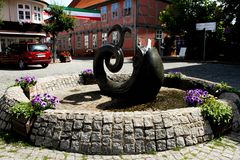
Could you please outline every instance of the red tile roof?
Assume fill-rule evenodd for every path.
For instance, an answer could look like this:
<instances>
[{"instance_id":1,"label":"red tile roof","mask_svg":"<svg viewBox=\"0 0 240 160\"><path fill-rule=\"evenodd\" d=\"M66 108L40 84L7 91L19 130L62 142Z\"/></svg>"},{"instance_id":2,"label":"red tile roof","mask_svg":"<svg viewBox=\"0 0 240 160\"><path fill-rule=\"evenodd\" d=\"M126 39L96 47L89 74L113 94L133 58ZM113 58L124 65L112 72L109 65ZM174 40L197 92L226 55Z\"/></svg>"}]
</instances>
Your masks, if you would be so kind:
<instances>
[{"instance_id":1,"label":"red tile roof","mask_svg":"<svg viewBox=\"0 0 240 160\"><path fill-rule=\"evenodd\" d=\"M98 4L108 1L109 0L73 0L70 4L69 6L71 7L80 8L87 8L92 6Z\"/></svg>"}]
</instances>

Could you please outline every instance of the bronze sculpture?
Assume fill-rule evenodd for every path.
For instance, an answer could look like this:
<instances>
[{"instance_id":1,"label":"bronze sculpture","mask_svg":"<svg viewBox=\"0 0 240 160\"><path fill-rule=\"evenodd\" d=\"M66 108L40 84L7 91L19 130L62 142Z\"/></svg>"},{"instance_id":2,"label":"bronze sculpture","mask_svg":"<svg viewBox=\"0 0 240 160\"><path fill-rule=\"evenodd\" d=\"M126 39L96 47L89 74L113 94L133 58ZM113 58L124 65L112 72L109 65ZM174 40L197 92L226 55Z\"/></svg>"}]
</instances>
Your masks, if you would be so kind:
<instances>
[{"instance_id":1,"label":"bronze sculpture","mask_svg":"<svg viewBox=\"0 0 240 160\"><path fill-rule=\"evenodd\" d=\"M124 42L124 36L126 32L132 32L128 27L123 27L119 25L114 25L108 33L108 37L113 31L118 31L120 34L120 38L117 44L110 43L106 44L99 48L97 54L95 55L93 67L95 77L100 88L102 94L112 97L129 99L135 101L149 101L154 99L162 86L164 74L163 71L163 67L161 58L156 48L154 47L148 50L144 48L136 47L136 53L133 58L133 71L130 78L123 82L118 82L114 81L108 77L104 69L104 61L107 68L113 73L119 72L123 65L124 57L123 52L121 48ZM113 55L115 56L116 60L114 64L110 64L110 60Z\"/></svg>"}]
</instances>

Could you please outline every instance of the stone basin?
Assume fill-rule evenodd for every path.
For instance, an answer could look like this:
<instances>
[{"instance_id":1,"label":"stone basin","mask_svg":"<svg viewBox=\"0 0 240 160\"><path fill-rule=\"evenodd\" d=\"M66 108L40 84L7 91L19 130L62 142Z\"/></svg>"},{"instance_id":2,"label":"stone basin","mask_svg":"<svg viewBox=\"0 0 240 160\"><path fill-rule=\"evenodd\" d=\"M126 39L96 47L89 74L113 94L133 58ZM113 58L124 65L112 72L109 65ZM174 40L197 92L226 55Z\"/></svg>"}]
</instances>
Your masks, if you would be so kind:
<instances>
[{"instance_id":1,"label":"stone basin","mask_svg":"<svg viewBox=\"0 0 240 160\"><path fill-rule=\"evenodd\" d=\"M37 85L31 89L31 94L43 93L56 94L60 96L66 97L66 95L72 96L71 91L76 91L80 94L84 95L82 100L77 101L69 101L69 103L83 104L82 108L74 108L74 105L63 106L68 102L62 103L58 110L47 110L40 116L38 116L34 124L30 138L34 145L41 146L72 152L76 152L86 154L102 154L106 155L117 154L128 154L151 153L173 149L179 147L183 147L205 142L211 140L214 136L210 125L208 121L204 119L199 108L185 108L160 111L146 111L124 112L113 112L96 109L83 109L86 107L93 106L98 103L102 103L110 100L109 97L100 96L97 85L83 85L81 76L78 74L72 74L38 79ZM24 94L20 87L12 87L7 89L4 95L0 100L0 130L11 130L11 116L8 109L16 103L21 101L28 102L29 100ZM233 93L225 93L219 97L233 108L234 113L233 124L233 129L238 129L240 122L238 106L240 103L239 97ZM183 81L187 82L188 80L196 84L200 83L212 85L212 82L207 81L190 77L186 77ZM92 103L95 100L101 101ZM67 88L69 93L65 92Z\"/></svg>"}]
</instances>

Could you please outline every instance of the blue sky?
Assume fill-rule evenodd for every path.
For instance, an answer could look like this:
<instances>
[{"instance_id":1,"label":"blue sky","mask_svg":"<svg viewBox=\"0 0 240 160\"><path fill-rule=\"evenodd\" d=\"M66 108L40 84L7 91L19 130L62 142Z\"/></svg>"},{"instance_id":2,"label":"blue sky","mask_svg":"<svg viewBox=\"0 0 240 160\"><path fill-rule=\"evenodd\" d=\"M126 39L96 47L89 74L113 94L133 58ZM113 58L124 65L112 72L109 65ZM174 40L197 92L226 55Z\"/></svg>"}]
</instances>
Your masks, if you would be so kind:
<instances>
[{"instance_id":1,"label":"blue sky","mask_svg":"<svg viewBox=\"0 0 240 160\"><path fill-rule=\"evenodd\" d=\"M72 0L46 0L49 4L53 4L56 3L58 5L64 6L68 6L70 4Z\"/></svg>"}]
</instances>

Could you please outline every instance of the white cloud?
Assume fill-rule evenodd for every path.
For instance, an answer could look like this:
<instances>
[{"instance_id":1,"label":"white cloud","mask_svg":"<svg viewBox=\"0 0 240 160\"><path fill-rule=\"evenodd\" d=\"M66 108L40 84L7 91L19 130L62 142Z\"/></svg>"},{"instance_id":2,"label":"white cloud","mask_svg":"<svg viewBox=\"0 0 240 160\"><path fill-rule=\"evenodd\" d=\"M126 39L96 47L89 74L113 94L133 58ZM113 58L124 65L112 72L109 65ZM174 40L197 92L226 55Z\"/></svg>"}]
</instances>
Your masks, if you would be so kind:
<instances>
[{"instance_id":1,"label":"white cloud","mask_svg":"<svg viewBox=\"0 0 240 160\"><path fill-rule=\"evenodd\" d=\"M68 6L71 2L73 0L46 0L47 2L47 3L51 4L55 4L63 6Z\"/></svg>"}]
</instances>

